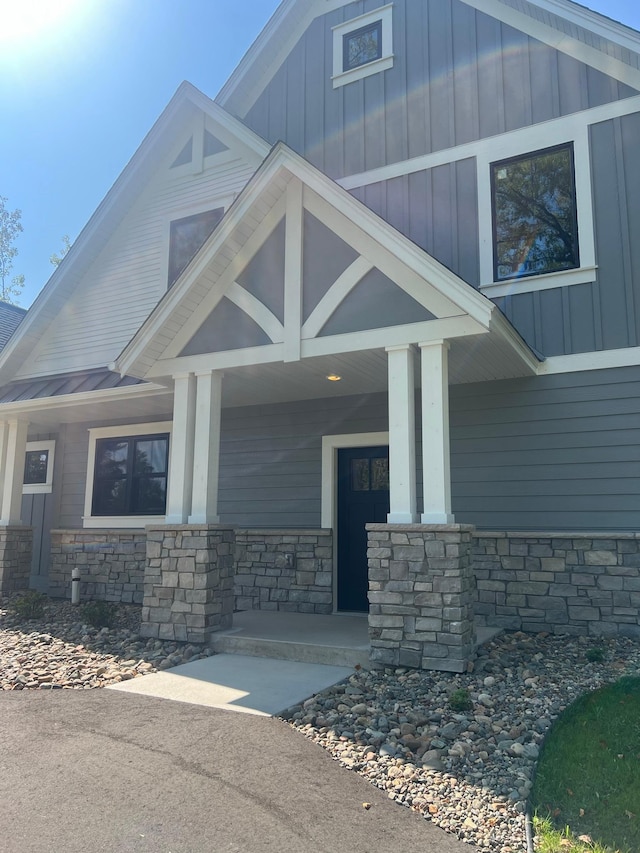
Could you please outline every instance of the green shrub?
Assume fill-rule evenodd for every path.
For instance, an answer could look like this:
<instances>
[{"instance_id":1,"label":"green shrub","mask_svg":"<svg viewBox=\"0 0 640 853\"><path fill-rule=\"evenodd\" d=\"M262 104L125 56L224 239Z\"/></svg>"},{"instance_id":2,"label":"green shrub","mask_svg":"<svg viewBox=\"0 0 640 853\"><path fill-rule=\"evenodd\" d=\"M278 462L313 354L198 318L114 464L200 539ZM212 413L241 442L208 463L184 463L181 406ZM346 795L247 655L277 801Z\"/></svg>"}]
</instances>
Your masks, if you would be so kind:
<instances>
[{"instance_id":1,"label":"green shrub","mask_svg":"<svg viewBox=\"0 0 640 853\"><path fill-rule=\"evenodd\" d=\"M453 691L449 696L448 700L450 708L454 711L460 712L468 710L472 707L472 701L468 690L464 688L460 688Z\"/></svg>"},{"instance_id":2,"label":"green shrub","mask_svg":"<svg viewBox=\"0 0 640 853\"><path fill-rule=\"evenodd\" d=\"M112 628L116 625L118 609L116 605L103 601L90 601L83 605L81 609L82 617L87 623L96 628Z\"/></svg>"},{"instance_id":3,"label":"green shrub","mask_svg":"<svg viewBox=\"0 0 640 853\"><path fill-rule=\"evenodd\" d=\"M11 606L15 613L22 619L38 619L43 617L45 604L48 598L45 595L34 590L29 590L14 600Z\"/></svg>"},{"instance_id":4,"label":"green shrub","mask_svg":"<svg viewBox=\"0 0 640 853\"><path fill-rule=\"evenodd\" d=\"M586 656L587 661L592 662L602 662L606 656L604 647L600 646L594 646L587 650L585 657Z\"/></svg>"}]
</instances>

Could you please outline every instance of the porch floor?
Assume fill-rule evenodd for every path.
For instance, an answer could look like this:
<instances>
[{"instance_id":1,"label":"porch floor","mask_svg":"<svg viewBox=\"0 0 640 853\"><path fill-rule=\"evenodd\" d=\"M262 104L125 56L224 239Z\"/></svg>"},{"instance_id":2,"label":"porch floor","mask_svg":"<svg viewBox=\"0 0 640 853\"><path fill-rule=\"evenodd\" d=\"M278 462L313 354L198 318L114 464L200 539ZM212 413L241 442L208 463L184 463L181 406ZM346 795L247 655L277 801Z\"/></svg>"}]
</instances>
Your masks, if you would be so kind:
<instances>
[{"instance_id":1,"label":"porch floor","mask_svg":"<svg viewBox=\"0 0 640 853\"><path fill-rule=\"evenodd\" d=\"M305 614L274 611L249 610L233 613L233 628L213 634L208 644L217 652L350 667L360 666L368 669L369 661L368 616L351 614L323 615ZM498 633L502 629L477 626L476 633L478 645L482 645Z\"/></svg>"}]
</instances>

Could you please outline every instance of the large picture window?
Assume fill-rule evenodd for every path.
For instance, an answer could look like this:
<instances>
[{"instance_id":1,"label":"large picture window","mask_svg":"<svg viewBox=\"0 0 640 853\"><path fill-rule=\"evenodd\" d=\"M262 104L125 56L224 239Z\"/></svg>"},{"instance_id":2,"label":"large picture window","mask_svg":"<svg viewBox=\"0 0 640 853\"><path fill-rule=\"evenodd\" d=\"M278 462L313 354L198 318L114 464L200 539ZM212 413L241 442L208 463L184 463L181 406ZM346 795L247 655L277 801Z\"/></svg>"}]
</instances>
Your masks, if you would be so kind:
<instances>
[{"instance_id":1,"label":"large picture window","mask_svg":"<svg viewBox=\"0 0 640 853\"><path fill-rule=\"evenodd\" d=\"M172 221L170 225L169 244L168 287L172 286L211 234L224 215L224 208L221 207Z\"/></svg>"},{"instance_id":2,"label":"large picture window","mask_svg":"<svg viewBox=\"0 0 640 853\"><path fill-rule=\"evenodd\" d=\"M493 212L494 246L494 280L498 281L576 269L580 266L577 220L573 145L567 144L491 164L491 185Z\"/></svg>"},{"instance_id":3,"label":"large picture window","mask_svg":"<svg viewBox=\"0 0 640 853\"><path fill-rule=\"evenodd\" d=\"M97 439L95 445L95 460L93 486L92 516L164 515L166 504L169 434L155 434L105 438Z\"/></svg>"}]
</instances>

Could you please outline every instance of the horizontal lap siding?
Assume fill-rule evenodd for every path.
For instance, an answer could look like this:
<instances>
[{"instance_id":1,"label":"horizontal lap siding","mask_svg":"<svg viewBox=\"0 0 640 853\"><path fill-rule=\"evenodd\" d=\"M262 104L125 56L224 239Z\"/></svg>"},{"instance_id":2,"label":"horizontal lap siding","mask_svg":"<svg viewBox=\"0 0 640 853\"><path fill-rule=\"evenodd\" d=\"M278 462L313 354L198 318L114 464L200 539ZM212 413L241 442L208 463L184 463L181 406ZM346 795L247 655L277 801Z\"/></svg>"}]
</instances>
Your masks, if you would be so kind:
<instances>
[{"instance_id":1,"label":"horizontal lap siding","mask_svg":"<svg viewBox=\"0 0 640 853\"><path fill-rule=\"evenodd\" d=\"M387 406L384 394L354 398L343 398L223 410L220 479L220 513L222 522L244 527L276 526L313 528L320 526L321 476L321 452L323 435L387 430Z\"/></svg>"},{"instance_id":2,"label":"horizontal lap siding","mask_svg":"<svg viewBox=\"0 0 640 853\"><path fill-rule=\"evenodd\" d=\"M335 89L332 85L332 27L380 7L380 0L367 0L342 7L314 20L246 115L246 124L271 142L283 140L334 179L547 120L629 96L633 92L622 84L456 0L395 0L393 7L394 68Z\"/></svg>"},{"instance_id":3,"label":"horizontal lap siding","mask_svg":"<svg viewBox=\"0 0 640 853\"><path fill-rule=\"evenodd\" d=\"M456 521L474 523L484 529L638 529L640 515L640 367L612 370L452 387L451 410L452 493Z\"/></svg>"},{"instance_id":4,"label":"horizontal lap siding","mask_svg":"<svg viewBox=\"0 0 640 853\"><path fill-rule=\"evenodd\" d=\"M212 200L238 193L252 174L252 170L241 160L195 176L173 177L170 172L161 173L128 213L100 255L79 284L72 299L59 314L32 355L25 362L16 376L42 375L100 366L113 361L130 340L167 289L168 220L186 215L193 209L201 210Z\"/></svg>"}]
</instances>

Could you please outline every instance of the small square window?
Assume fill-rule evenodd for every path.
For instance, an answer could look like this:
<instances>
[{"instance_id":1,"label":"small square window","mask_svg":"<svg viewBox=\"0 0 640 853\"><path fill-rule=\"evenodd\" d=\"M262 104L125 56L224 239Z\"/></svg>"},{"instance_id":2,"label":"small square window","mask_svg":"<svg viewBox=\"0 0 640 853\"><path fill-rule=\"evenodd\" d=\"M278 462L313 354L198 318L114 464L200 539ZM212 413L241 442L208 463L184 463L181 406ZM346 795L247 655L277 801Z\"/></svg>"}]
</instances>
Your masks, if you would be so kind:
<instances>
[{"instance_id":1,"label":"small square window","mask_svg":"<svg viewBox=\"0 0 640 853\"><path fill-rule=\"evenodd\" d=\"M333 72L332 81L334 89L373 74L379 73L393 67L392 32L392 16L393 4L389 4L333 27Z\"/></svg>"},{"instance_id":2,"label":"small square window","mask_svg":"<svg viewBox=\"0 0 640 853\"><path fill-rule=\"evenodd\" d=\"M567 144L491 164L491 182L494 241L494 280L499 281L577 269L580 265L578 237L573 145Z\"/></svg>"},{"instance_id":3,"label":"small square window","mask_svg":"<svg viewBox=\"0 0 640 853\"><path fill-rule=\"evenodd\" d=\"M381 58L382 54L382 22L379 20L371 24L343 35L343 71L346 72Z\"/></svg>"},{"instance_id":4,"label":"small square window","mask_svg":"<svg viewBox=\"0 0 640 853\"><path fill-rule=\"evenodd\" d=\"M23 494L47 493L52 491L53 468L55 440L28 442L26 447L23 483Z\"/></svg>"},{"instance_id":5,"label":"small square window","mask_svg":"<svg viewBox=\"0 0 640 853\"><path fill-rule=\"evenodd\" d=\"M23 484L27 485L46 484L48 464L48 450L44 449L43 450L27 451L25 455L25 467Z\"/></svg>"},{"instance_id":6,"label":"small square window","mask_svg":"<svg viewBox=\"0 0 640 853\"><path fill-rule=\"evenodd\" d=\"M172 221L170 225L169 246L168 287L172 286L212 233L224 215L224 208L219 208L207 211Z\"/></svg>"}]
</instances>

